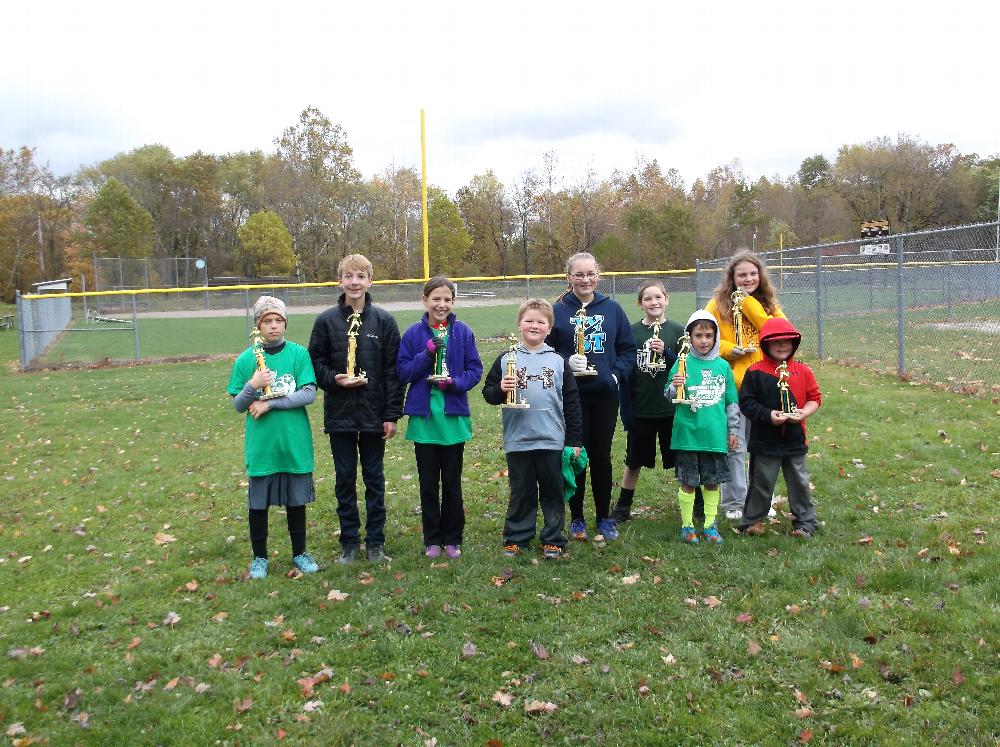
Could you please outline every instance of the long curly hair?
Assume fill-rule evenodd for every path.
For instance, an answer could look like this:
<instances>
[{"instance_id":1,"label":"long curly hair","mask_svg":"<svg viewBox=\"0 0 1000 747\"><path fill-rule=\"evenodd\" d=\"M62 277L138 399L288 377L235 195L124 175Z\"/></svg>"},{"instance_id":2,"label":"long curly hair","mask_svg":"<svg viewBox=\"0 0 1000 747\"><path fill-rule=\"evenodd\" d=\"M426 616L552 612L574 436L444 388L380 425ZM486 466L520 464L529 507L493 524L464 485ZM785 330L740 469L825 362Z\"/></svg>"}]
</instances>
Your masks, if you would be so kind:
<instances>
[{"instance_id":1,"label":"long curly hair","mask_svg":"<svg viewBox=\"0 0 1000 747\"><path fill-rule=\"evenodd\" d=\"M736 289L734 275L736 266L743 262L750 262L758 268L759 274L759 285L752 295L763 307L768 314L773 314L780 308L774 288L770 280L766 265L759 255L749 250L743 250L736 253L730 260L719 283L714 292L713 297L719 316L724 319L732 315L732 304L731 295Z\"/></svg>"}]
</instances>

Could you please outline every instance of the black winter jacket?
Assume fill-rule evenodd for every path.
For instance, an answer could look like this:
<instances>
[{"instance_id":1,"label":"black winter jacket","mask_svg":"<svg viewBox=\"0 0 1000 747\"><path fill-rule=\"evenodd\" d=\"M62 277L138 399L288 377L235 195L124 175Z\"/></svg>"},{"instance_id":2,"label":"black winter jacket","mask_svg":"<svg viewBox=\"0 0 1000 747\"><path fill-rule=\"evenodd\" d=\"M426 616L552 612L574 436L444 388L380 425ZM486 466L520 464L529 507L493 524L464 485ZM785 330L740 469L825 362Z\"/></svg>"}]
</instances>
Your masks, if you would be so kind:
<instances>
[{"instance_id":1,"label":"black winter jacket","mask_svg":"<svg viewBox=\"0 0 1000 747\"><path fill-rule=\"evenodd\" d=\"M372 304L370 295L366 293L365 305L361 315L361 325L357 339L357 366L365 371L368 381L366 385L350 389L339 386L333 378L338 374L346 373L348 317L354 312L345 302L343 293L336 305L321 313L315 321L308 348L319 387L324 390L324 432L383 432L382 422L395 422L402 417L404 387L397 378L396 363L400 341L398 326L389 312Z\"/></svg>"}]
</instances>

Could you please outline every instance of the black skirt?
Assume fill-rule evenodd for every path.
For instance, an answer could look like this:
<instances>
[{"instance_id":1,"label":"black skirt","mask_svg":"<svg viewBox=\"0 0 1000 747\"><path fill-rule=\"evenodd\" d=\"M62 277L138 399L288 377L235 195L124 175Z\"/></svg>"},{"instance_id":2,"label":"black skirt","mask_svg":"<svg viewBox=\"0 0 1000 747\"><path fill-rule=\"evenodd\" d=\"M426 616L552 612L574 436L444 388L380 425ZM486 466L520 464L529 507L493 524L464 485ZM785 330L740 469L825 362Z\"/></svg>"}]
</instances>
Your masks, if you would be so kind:
<instances>
[{"instance_id":1,"label":"black skirt","mask_svg":"<svg viewBox=\"0 0 1000 747\"><path fill-rule=\"evenodd\" d=\"M265 509L271 506L285 506L294 507L303 506L316 500L312 473L296 474L281 472L265 476L255 477L250 477L248 492L248 505L250 509L258 510Z\"/></svg>"}]
</instances>

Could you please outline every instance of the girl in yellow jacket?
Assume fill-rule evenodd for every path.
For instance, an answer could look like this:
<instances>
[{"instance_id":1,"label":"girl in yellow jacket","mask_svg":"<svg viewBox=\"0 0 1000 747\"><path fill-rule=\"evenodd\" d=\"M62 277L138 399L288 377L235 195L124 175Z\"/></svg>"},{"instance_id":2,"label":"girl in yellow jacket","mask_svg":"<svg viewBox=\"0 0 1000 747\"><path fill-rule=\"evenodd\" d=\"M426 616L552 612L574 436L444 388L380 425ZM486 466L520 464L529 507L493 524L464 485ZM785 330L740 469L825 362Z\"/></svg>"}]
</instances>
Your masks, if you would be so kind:
<instances>
[{"instance_id":1,"label":"girl in yellow jacket","mask_svg":"<svg viewBox=\"0 0 1000 747\"><path fill-rule=\"evenodd\" d=\"M779 306L775 291L763 261L758 255L748 250L737 252L731 259L706 309L717 319L721 341L720 355L730 363L738 390L748 367L762 359L759 340L759 330L768 319L785 317ZM728 519L735 521L741 520L747 492L745 465L749 423L741 413L738 431L738 447L729 453L731 481L722 485L722 509ZM732 296L738 288L744 296L741 304L742 320L742 347L736 345Z\"/></svg>"}]
</instances>

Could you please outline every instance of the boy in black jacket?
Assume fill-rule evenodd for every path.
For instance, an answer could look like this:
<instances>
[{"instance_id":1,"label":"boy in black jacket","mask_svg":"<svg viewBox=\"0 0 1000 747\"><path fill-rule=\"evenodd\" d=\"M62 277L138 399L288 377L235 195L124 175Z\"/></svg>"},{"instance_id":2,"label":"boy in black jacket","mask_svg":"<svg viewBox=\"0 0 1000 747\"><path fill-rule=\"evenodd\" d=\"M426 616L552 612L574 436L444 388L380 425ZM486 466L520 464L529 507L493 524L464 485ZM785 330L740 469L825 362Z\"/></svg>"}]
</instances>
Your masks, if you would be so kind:
<instances>
[{"instance_id":1,"label":"boy in black jacket","mask_svg":"<svg viewBox=\"0 0 1000 747\"><path fill-rule=\"evenodd\" d=\"M396 376L396 362L400 341L398 327L393 317L385 310L372 304L368 289L372 283L372 264L361 254L351 254L338 264L338 274L343 292L336 305L320 314L315 321L309 345L309 350L319 387L324 390L324 430L329 436L336 476L335 489L341 532L342 555L337 562L350 563L356 559L360 543L360 522L356 485L359 456L365 489L367 559L379 563L384 557L385 494L384 459L385 443L396 434L396 423L402 416L404 389ZM347 371L348 333L351 326L355 328L357 370L364 371L367 380L358 381L353 378L356 371Z\"/></svg>"}]
</instances>

